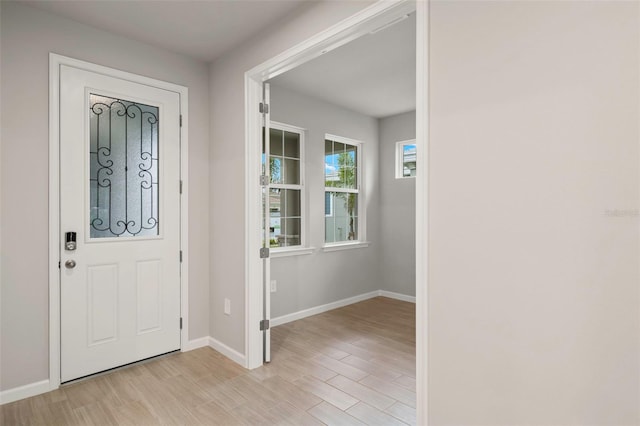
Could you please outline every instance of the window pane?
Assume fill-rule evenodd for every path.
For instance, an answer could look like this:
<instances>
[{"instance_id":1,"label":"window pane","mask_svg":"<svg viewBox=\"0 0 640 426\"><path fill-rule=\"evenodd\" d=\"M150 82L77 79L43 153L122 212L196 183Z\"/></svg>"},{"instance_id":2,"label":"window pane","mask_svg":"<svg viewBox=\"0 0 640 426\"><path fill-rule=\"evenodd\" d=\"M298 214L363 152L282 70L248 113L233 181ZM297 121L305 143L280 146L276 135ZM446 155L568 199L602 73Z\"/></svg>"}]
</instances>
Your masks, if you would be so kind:
<instances>
[{"instance_id":1,"label":"window pane","mask_svg":"<svg viewBox=\"0 0 640 426\"><path fill-rule=\"evenodd\" d=\"M336 242L341 242L347 240L348 230L348 222L346 217L336 217L335 234L334 232Z\"/></svg>"},{"instance_id":2,"label":"window pane","mask_svg":"<svg viewBox=\"0 0 640 426\"><path fill-rule=\"evenodd\" d=\"M280 189L272 188L270 190L269 202L270 204L269 208L270 214L270 228L269 232L270 238L270 247L278 247L278 237L281 233L282 200L281 202L282 192Z\"/></svg>"},{"instance_id":3,"label":"window pane","mask_svg":"<svg viewBox=\"0 0 640 426\"><path fill-rule=\"evenodd\" d=\"M326 217L325 220L325 241L326 243L330 243L335 242L334 234L335 230L335 218L331 216L332 217Z\"/></svg>"},{"instance_id":4,"label":"window pane","mask_svg":"<svg viewBox=\"0 0 640 426\"><path fill-rule=\"evenodd\" d=\"M294 158L300 158L300 145L299 134L285 131L284 134L284 156Z\"/></svg>"},{"instance_id":5,"label":"window pane","mask_svg":"<svg viewBox=\"0 0 640 426\"><path fill-rule=\"evenodd\" d=\"M159 158L158 135L159 108L124 100L93 94L89 96L89 121L90 125L89 140L90 197L89 222L91 238L146 236L159 235L158 187L159 183Z\"/></svg>"},{"instance_id":6,"label":"window pane","mask_svg":"<svg viewBox=\"0 0 640 426\"><path fill-rule=\"evenodd\" d=\"M284 171L283 176L282 183L287 184L296 184L294 185L300 184L300 160L289 159L287 158L282 161L284 161Z\"/></svg>"},{"instance_id":7,"label":"window pane","mask_svg":"<svg viewBox=\"0 0 640 426\"><path fill-rule=\"evenodd\" d=\"M341 167L339 172L340 178L340 182L339 187L353 189L357 189L357 170L353 167Z\"/></svg>"},{"instance_id":8,"label":"window pane","mask_svg":"<svg viewBox=\"0 0 640 426\"><path fill-rule=\"evenodd\" d=\"M329 192L325 192L325 216L333 216L332 202L331 193Z\"/></svg>"},{"instance_id":9,"label":"window pane","mask_svg":"<svg viewBox=\"0 0 640 426\"><path fill-rule=\"evenodd\" d=\"M301 218L288 218L284 219L285 225L286 234L284 234L283 244L281 245L288 246L293 246L300 245L300 238Z\"/></svg>"},{"instance_id":10,"label":"window pane","mask_svg":"<svg viewBox=\"0 0 640 426\"><path fill-rule=\"evenodd\" d=\"M283 183L282 168L283 168L282 159L275 157L270 157L270 182L277 184Z\"/></svg>"},{"instance_id":11,"label":"window pane","mask_svg":"<svg viewBox=\"0 0 640 426\"><path fill-rule=\"evenodd\" d=\"M301 215L300 190L283 190L285 197L285 203L284 216L289 217L300 217Z\"/></svg>"},{"instance_id":12,"label":"window pane","mask_svg":"<svg viewBox=\"0 0 640 426\"><path fill-rule=\"evenodd\" d=\"M416 144L405 144L403 147L403 176L407 177L416 175Z\"/></svg>"},{"instance_id":13,"label":"window pane","mask_svg":"<svg viewBox=\"0 0 640 426\"><path fill-rule=\"evenodd\" d=\"M333 142L325 139L325 187L333 187L338 186L339 178L337 156L333 152Z\"/></svg>"},{"instance_id":14,"label":"window pane","mask_svg":"<svg viewBox=\"0 0 640 426\"><path fill-rule=\"evenodd\" d=\"M351 164L355 167L357 167L357 147L353 145L345 145L345 153L348 158L349 164Z\"/></svg>"},{"instance_id":15,"label":"window pane","mask_svg":"<svg viewBox=\"0 0 640 426\"><path fill-rule=\"evenodd\" d=\"M358 194L331 192L327 192L329 195L331 215L325 217L325 240L327 243L351 240L357 240L358 236L357 229L357 214ZM327 212L327 197L325 197L325 212Z\"/></svg>"},{"instance_id":16,"label":"window pane","mask_svg":"<svg viewBox=\"0 0 640 426\"><path fill-rule=\"evenodd\" d=\"M270 155L277 156L283 156L283 131L276 129L270 129Z\"/></svg>"},{"instance_id":17,"label":"window pane","mask_svg":"<svg viewBox=\"0 0 640 426\"><path fill-rule=\"evenodd\" d=\"M325 140L325 156L334 154L333 153L333 142L329 140Z\"/></svg>"},{"instance_id":18,"label":"window pane","mask_svg":"<svg viewBox=\"0 0 640 426\"><path fill-rule=\"evenodd\" d=\"M333 155L337 168L337 172L332 176L327 177L326 181L328 180L331 184L325 184L328 186L344 188L357 189L356 161L357 157L356 153L357 147L339 143L334 143L335 148L341 150Z\"/></svg>"},{"instance_id":19,"label":"window pane","mask_svg":"<svg viewBox=\"0 0 640 426\"><path fill-rule=\"evenodd\" d=\"M271 217L280 217L282 212L282 194L283 190L276 188L270 188L270 213Z\"/></svg>"},{"instance_id":20,"label":"window pane","mask_svg":"<svg viewBox=\"0 0 640 426\"><path fill-rule=\"evenodd\" d=\"M348 210L349 216L354 217L358 216L358 201L357 203L358 194L351 193L349 194L348 195Z\"/></svg>"}]
</instances>

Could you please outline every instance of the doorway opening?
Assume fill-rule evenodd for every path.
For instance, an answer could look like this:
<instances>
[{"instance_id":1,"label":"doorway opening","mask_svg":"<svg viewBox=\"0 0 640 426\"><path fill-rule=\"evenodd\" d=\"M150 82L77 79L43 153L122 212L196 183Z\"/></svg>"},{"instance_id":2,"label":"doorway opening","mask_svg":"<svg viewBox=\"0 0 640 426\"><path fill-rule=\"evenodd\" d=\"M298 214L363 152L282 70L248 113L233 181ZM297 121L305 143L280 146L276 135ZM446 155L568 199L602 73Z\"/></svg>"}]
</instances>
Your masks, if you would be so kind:
<instances>
[{"instance_id":1,"label":"doorway opening","mask_svg":"<svg viewBox=\"0 0 640 426\"><path fill-rule=\"evenodd\" d=\"M426 230L425 197L427 166L423 159L426 150L425 135L426 119L426 88L426 4L400 1L392 4L376 4L326 32L263 64L246 73L246 120L247 208L246 215L247 237L246 274L247 283L246 354L247 367L254 368L263 364L265 353L263 343L268 327L271 288L279 284L271 282L271 259L258 256L277 244L284 251L295 251L304 234L314 235L310 227L317 228L320 224L302 225L303 221L295 222L305 211L320 207L325 213L322 235L327 228L327 218L342 198L350 212L363 210L355 208L363 197L352 195L365 186L367 182L358 183L356 188L347 186L347 191L325 189L325 196L320 204L301 200L286 190L298 190L298 188L269 188L270 179L261 181L260 175L267 169L265 158L269 158L270 142L266 152L263 147L263 128L268 128L274 108L263 108L264 115L256 113L258 104L268 104L263 97L266 82L276 83L270 89L271 98L279 76L366 34L377 32L403 19L417 10L417 87L415 91L417 95L415 133L418 164L424 164L424 168L415 180L416 192L415 206L416 222L415 234L423 237ZM426 318L424 261L425 247L421 238L416 241L416 257L421 261L415 263L417 312L417 359L416 386L418 393L418 418L423 418L425 408L426 359L425 354ZM328 133L323 135L326 161L327 146L331 147L331 154L337 162L340 153L356 162L342 169L358 170L357 156L367 152L366 141L350 138L346 135L336 135ZM365 247L370 243L355 230L367 230L352 226L359 218L349 212L344 226L333 225L333 243L359 244ZM283 124L301 128L304 140L305 126L280 117L273 136L277 138ZM275 153L284 171L287 161L300 160L296 157ZM271 203L280 204L278 217L271 221ZM339 251L345 248L337 244L333 247L322 247L323 252ZM300 248L304 254L321 248L307 245ZM286 199L291 199L300 204L292 209ZM305 141L306 164L310 163ZM281 132L281 140L286 143L287 135ZM260 181L264 186L252 185ZM338 196L346 191L348 196ZM375 173L374 169L364 173ZM265 139L272 138L270 133ZM358 176L359 170L353 176Z\"/></svg>"}]
</instances>

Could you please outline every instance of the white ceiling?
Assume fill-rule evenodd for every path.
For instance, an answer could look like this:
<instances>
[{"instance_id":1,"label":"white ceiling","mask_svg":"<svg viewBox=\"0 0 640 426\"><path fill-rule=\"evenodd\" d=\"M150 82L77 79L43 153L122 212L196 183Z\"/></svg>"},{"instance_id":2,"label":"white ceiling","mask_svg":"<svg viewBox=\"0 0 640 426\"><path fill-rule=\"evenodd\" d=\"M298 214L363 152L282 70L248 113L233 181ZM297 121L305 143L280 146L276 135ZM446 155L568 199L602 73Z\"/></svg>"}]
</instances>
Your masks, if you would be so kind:
<instances>
[{"instance_id":1,"label":"white ceiling","mask_svg":"<svg viewBox=\"0 0 640 426\"><path fill-rule=\"evenodd\" d=\"M209 62L231 49L278 22L297 9L317 0L202 0L198 1L186 0L131 0L126 1L110 0L21 0L21 2L107 31Z\"/></svg>"},{"instance_id":2,"label":"white ceiling","mask_svg":"<svg viewBox=\"0 0 640 426\"><path fill-rule=\"evenodd\" d=\"M79 22L133 39L209 62L267 29L276 25L298 10L320 0L17 0L24 3ZM415 14L408 18L376 33L367 35L273 79L273 83L376 118L386 117L415 109Z\"/></svg>"},{"instance_id":3,"label":"white ceiling","mask_svg":"<svg viewBox=\"0 0 640 426\"><path fill-rule=\"evenodd\" d=\"M374 34L368 34L335 50L321 56L271 80L272 85L284 87L309 96L326 101L369 116L380 118L414 110L416 106L416 22L414 13L408 18Z\"/></svg>"}]
</instances>

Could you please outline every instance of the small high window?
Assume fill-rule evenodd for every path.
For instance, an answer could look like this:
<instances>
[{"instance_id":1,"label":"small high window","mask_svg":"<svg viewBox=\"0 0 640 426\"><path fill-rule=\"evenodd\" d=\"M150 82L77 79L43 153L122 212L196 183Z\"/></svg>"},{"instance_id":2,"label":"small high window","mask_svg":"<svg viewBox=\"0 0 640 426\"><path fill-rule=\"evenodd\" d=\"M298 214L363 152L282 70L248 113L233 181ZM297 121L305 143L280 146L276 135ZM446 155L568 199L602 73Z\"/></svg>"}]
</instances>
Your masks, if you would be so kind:
<instances>
[{"instance_id":1,"label":"small high window","mask_svg":"<svg viewBox=\"0 0 640 426\"><path fill-rule=\"evenodd\" d=\"M396 178L408 178L416 176L416 140L400 141L396 143Z\"/></svg>"}]
</instances>

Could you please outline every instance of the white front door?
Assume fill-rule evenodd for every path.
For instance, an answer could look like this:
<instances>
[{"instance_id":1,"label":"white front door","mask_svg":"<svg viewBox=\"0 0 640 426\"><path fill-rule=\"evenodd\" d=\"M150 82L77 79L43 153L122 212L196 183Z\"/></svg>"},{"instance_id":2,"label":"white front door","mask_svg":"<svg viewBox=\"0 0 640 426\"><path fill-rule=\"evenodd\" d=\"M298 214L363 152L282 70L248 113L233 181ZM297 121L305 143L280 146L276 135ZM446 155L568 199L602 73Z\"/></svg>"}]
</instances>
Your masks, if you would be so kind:
<instances>
[{"instance_id":1,"label":"white front door","mask_svg":"<svg viewBox=\"0 0 640 426\"><path fill-rule=\"evenodd\" d=\"M60 71L60 145L61 313L61 378L63 382L175 350L180 349L180 100L177 93L63 65ZM67 240L75 240L75 248L67 246Z\"/></svg>"}]
</instances>

